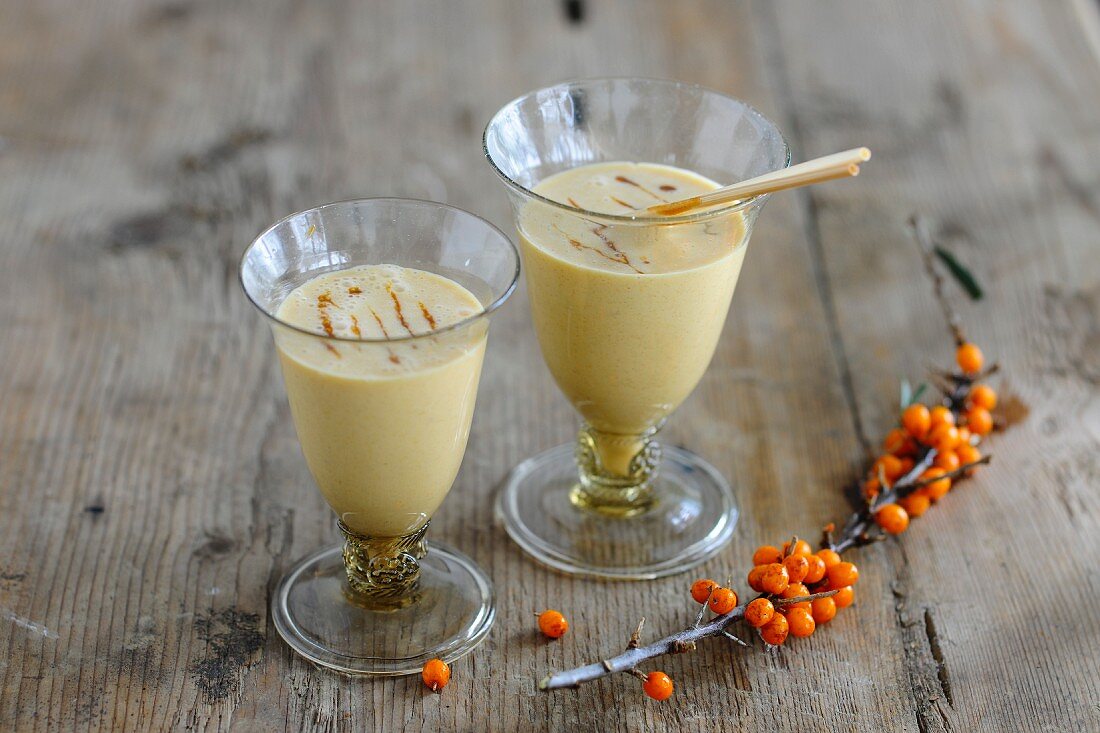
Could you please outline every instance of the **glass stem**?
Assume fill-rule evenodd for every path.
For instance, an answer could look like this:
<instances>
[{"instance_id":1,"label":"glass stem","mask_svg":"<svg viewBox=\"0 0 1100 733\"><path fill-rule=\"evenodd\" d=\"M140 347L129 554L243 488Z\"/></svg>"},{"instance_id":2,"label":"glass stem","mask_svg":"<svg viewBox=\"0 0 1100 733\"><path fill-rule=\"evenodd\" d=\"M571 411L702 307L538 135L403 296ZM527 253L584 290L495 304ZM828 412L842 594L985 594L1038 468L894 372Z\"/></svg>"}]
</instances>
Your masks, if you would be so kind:
<instances>
[{"instance_id":1,"label":"glass stem","mask_svg":"<svg viewBox=\"0 0 1100 733\"><path fill-rule=\"evenodd\" d=\"M347 592L350 598L363 605L385 607L400 607L415 601L420 572L419 560L426 554L424 538L431 520L413 532L399 537L376 537L357 534L351 530L341 521L339 526L345 538L343 555L347 577Z\"/></svg>"},{"instance_id":2,"label":"glass stem","mask_svg":"<svg viewBox=\"0 0 1100 733\"><path fill-rule=\"evenodd\" d=\"M660 457L660 445L654 440L658 427L641 434L629 435L605 433L586 425L579 432L576 453L581 482L572 489L570 499L576 507L606 515L621 517L633 516L649 510L657 503L651 483L657 473Z\"/></svg>"}]
</instances>

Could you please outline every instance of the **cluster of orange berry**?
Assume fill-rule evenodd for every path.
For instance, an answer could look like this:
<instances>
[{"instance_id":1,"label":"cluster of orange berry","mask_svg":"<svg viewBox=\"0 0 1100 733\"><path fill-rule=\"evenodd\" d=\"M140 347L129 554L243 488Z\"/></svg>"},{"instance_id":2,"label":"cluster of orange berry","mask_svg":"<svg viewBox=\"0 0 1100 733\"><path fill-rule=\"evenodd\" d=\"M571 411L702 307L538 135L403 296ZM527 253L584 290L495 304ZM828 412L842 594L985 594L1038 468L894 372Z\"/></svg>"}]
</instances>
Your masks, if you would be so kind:
<instances>
[{"instance_id":1,"label":"cluster of orange berry","mask_svg":"<svg viewBox=\"0 0 1100 733\"><path fill-rule=\"evenodd\" d=\"M747 604L744 616L747 623L758 630L762 639L769 644L777 646L784 643L789 635L801 638L812 636L818 625L831 621L839 609L851 605L854 600L853 586L859 578L858 568L852 563L843 561L835 551L826 547L812 553L811 546L805 540L795 539L779 548L769 545L759 546L753 554L753 567L747 578L749 586L763 595ZM834 596L799 602L778 604L773 601L807 596L829 590L837 590Z\"/></svg>"},{"instance_id":2,"label":"cluster of orange berry","mask_svg":"<svg viewBox=\"0 0 1100 733\"><path fill-rule=\"evenodd\" d=\"M948 406L938 405L930 409L921 403L909 404L901 414L900 426L890 431L883 442L885 453L876 460L862 486L864 497L871 500L913 469L916 462L926 457L931 450L935 451L933 463L916 478L924 485L895 502L887 503L877 508L873 519L888 534L900 534L908 528L910 519L924 514L933 502L943 498L952 487L952 479L945 475L982 458L976 444L994 428L991 411L997 404L997 393L986 384L973 384L957 414ZM976 375L982 370L984 359L981 350L973 343L963 343L957 350L956 361L966 375Z\"/></svg>"}]
</instances>

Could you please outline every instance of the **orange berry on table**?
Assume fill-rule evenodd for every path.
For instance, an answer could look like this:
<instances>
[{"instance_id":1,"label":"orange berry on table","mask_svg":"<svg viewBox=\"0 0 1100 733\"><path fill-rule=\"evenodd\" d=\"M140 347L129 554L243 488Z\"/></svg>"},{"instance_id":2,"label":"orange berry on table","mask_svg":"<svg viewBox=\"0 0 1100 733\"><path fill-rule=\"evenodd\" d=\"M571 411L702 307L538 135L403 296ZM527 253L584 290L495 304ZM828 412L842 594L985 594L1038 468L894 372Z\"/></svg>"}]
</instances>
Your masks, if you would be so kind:
<instances>
[{"instance_id":1,"label":"orange berry on table","mask_svg":"<svg viewBox=\"0 0 1100 733\"><path fill-rule=\"evenodd\" d=\"M909 435L903 428L893 428L886 436L883 443L883 449L888 453L895 455L900 455L908 450L909 442Z\"/></svg>"},{"instance_id":2,"label":"orange berry on table","mask_svg":"<svg viewBox=\"0 0 1100 733\"><path fill-rule=\"evenodd\" d=\"M992 388L984 384L976 384L971 389L969 396L970 403L974 406L980 407L989 410L993 410L997 402L997 394Z\"/></svg>"},{"instance_id":3,"label":"orange berry on table","mask_svg":"<svg viewBox=\"0 0 1100 733\"><path fill-rule=\"evenodd\" d=\"M970 430L967 426L961 426L958 428L959 434L959 445L971 443L971 436L972 434Z\"/></svg>"},{"instance_id":4,"label":"orange berry on table","mask_svg":"<svg viewBox=\"0 0 1100 733\"><path fill-rule=\"evenodd\" d=\"M762 592L763 590L762 580L764 571L769 566L765 565L757 565L748 573L747 581L751 589L757 592Z\"/></svg>"},{"instance_id":5,"label":"orange berry on table","mask_svg":"<svg viewBox=\"0 0 1100 733\"><path fill-rule=\"evenodd\" d=\"M915 462L912 458L908 457L901 458L902 468L902 476L906 475L915 467Z\"/></svg>"},{"instance_id":6,"label":"orange berry on table","mask_svg":"<svg viewBox=\"0 0 1100 733\"><path fill-rule=\"evenodd\" d=\"M960 445L956 450L957 455L961 465L967 465L975 462L981 459L981 454L978 448L967 444L965 445ZM976 469L971 468L966 473L970 476Z\"/></svg>"},{"instance_id":7,"label":"orange berry on table","mask_svg":"<svg viewBox=\"0 0 1100 733\"><path fill-rule=\"evenodd\" d=\"M803 554L807 555L811 553L812 549L809 543L804 540L796 539L793 549L791 549L791 542L785 542L782 549L782 553L784 557L791 555Z\"/></svg>"},{"instance_id":8,"label":"orange berry on table","mask_svg":"<svg viewBox=\"0 0 1100 733\"><path fill-rule=\"evenodd\" d=\"M851 605L854 601L854 591L850 586L839 588L835 595L831 597L834 601L837 608L844 608Z\"/></svg>"},{"instance_id":9,"label":"orange berry on table","mask_svg":"<svg viewBox=\"0 0 1100 733\"><path fill-rule=\"evenodd\" d=\"M918 492L914 492L902 498L898 502L911 518L919 517L925 513L930 507L930 499L926 494Z\"/></svg>"},{"instance_id":10,"label":"orange berry on table","mask_svg":"<svg viewBox=\"0 0 1100 733\"><path fill-rule=\"evenodd\" d=\"M967 427L972 433L979 435L986 435L992 431L993 423L991 414L986 408L975 406L970 408L966 415Z\"/></svg>"},{"instance_id":11,"label":"orange berry on table","mask_svg":"<svg viewBox=\"0 0 1100 733\"><path fill-rule=\"evenodd\" d=\"M815 632L816 624L809 608L798 607L791 610L787 615L787 619L789 627L789 632L792 636L803 638L811 636Z\"/></svg>"},{"instance_id":12,"label":"orange berry on table","mask_svg":"<svg viewBox=\"0 0 1100 733\"><path fill-rule=\"evenodd\" d=\"M809 569L809 563L808 556L804 554L797 554L788 556L784 559L783 564L788 572L789 579L791 583L800 583L805 579Z\"/></svg>"},{"instance_id":13,"label":"orange berry on table","mask_svg":"<svg viewBox=\"0 0 1100 733\"><path fill-rule=\"evenodd\" d=\"M959 444L959 430L953 425L942 425L934 429L929 435L928 443L939 452L944 452L955 449Z\"/></svg>"},{"instance_id":14,"label":"orange berry on table","mask_svg":"<svg viewBox=\"0 0 1100 733\"><path fill-rule=\"evenodd\" d=\"M841 559L838 553L831 549L824 548L817 551L816 555L823 560L826 570L839 563Z\"/></svg>"},{"instance_id":15,"label":"orange berry on table","mask_svg":"<svg viewBox=\"0 0 1100 733\"><path fill-rule=\"evenodd\" d=\"M827 576L832 587L841 587L854 585L857 581L859 576L858 568L852 563L842 561L827 569Z\"/></svg>"},{"instance_id":16,"label":"orange berry on table","mask_svg":"<svg viewBox=\"0 0 1100 733\"><path fill-rule=\"evenodd\" d=\"M934 406L930 413L930 421L931 423L930 430L934 430L941 425L956 425L956 418L953 412L945 406L941 405Z\"/></svg>"},{"instance_id":17,"label":"orange berry on table","mask_svg":"<svg viewBox=\"0 0 1100 733\"><path fill-rule=\"evenodd\" d=\"M653 671L648 674L643 684L643 690L646 695L651 698L660 701L668 699L673 693L673 683L670 677L665 673L658 671Z\"/></svg>"},{"instance_id":18,"label":"orange berry on table","mask_svg":"<svg viewBox=\"0 0 1100 733\"><path fill-rule=\"evenodd\" d=\"M559 638L567 632L568 628L568 623L563 614L555 610L546 610L539 614L538 619L538 625L541 632L546 636L553 639Z\"/></svg>"},{"instance_id":19,"label":"orange berry on table","mask_svg":"<svg viewBox=\"0 0 1100 733\"><path fill-rule=\"evenodd\" d=\"M905 531L909 524L909 515L903 507L895 503L888 503L877 510L874 517L877 524L888 534L899 534Z\"/></svg>"},{"instance_id":20,"label":"orange berry on table","mask_svg":"<svg viewBox=\"0 0 1100 733\"><path fill-rule=\"evenodd\" d=\"M902 424L907 433L914 438L919 439L923 439L930 429L931 425L930 413L927 407L922 404L916 403L908 406L904 411L902 415Z\"/></svg>"},{"instance_id":21,"label":"orange berry on table","mask_svg":"<svg viewBox=\"0 0 1100 733\"><path fill-rule=\"evenodd\" d=\"M836 615L837 607L833 597L817 598L811 603L811 613L816 624L823 624L833 619Z\"/></svg>"},{"instance_id":22,"label":"orange berry on table","mask_svg":"<svg viewBox=\"0 0 1100 733\"><path fill-rule=\"evenodd\" d=\"M711 596L712 591L720 587L716 582L710 579L698 579L692 585L690 591L692 597L696 602L701 604L706 603Z\"/></svg>"},{"instance_id":23,"label":"orange berry on table","mask_svg":"<svg viewBox=\"0 0 1100 733\"><path fill-rule=\"evenodd\" d=\"M789 584L787 588L781 595L782 598L788 599L811 595L805 584L800 582L794 582ZM807 601L803 601L797 603L789 604L785 604L781 610L785 613L793 608L809 608L811 602Z\"/></svg>"},{"instance_id":24,"label":"orange berry on table","mask_svg":"<svg viewBox=\"0 0 1100 733\"><path fill-rule=\"evenodd\" d=\"M787 637L789 632L789 628L788 619L782 614L776 613L770 621L759 630L762 638L766 643L777 646L783 644Z\"/></svg>"},{"instance_id":25,"label":"orange berry on table","mask_svg":"<svg viewBox=\"0 0 1100 733\"><path fill-rule=\"evenodd\" d=\"M714 590L710 597L709 608L716 614L723 615L733 610L737 605L738 599L736 593L731 589L722 587Z\"/></svg>"},{"instance_id":26,"label":"orange berry on table","mask_svg":"<svg viewBox=\"0 0 1100 733\"><path fill-rule=\"evenodd\" d=\"M434 658L425 663L422 669L422 679L425 685L434 691L437 692L447 685L450 679L451 674L449 666L440 659Z\"/></svg>"},{"instance_id":27,"label":"orange berry on table","mask_svg":"<svg viewBox=\"0 0 1100 733\"><path fill-rule=\"evenodd\" d=\"M933 501L939 500L948 493L951 487L951 479L947 478L943 478L932 482L925 485L922 490L925 495ZM936 479L942 476L946 473L943 469L933 467L925 471L920 478L921 480Z\"/></svg>"},{"instance_id":28,"label":"orange berry on table","mask_svg":"<svg viewBox=\"0 0 1100 733\"><path fill-rule=\"evenodd\" d=\"M776 547L768 545L762 545L755 550L753 557L753 565L765 565L781 561L781 551Z\"/></svg>"},{"instance_id":29,"label":"orange berry on table","mask_svg":"<svg viewBox=\"0 0 1100 733\"><path fill-rule=\"evenodd\" d=\"M933 465L948 472L957 469L960 464L959 458L957 454L957 450L949 450L941 452L937 452Z\"/></svg>"},{"instance_id":30,"label":"orange berry on table","mask_svg":"<svg viewBox=\"0 0 1100 733\"><path fill-rule=\"evenodd\" d=\"M804 583L809 584L817 583L825 576L826 568L824 560L818 554L807 555L808 567L807 573L803 580Z\"/></svg>"},{"instance_id":31,"label":"orange berry on table","mask_svg":"<svg viewBox=\"0 0 1100 733\"><path fill-rule=\"evenodd\" d=\"M957 348L956 355L956 360L958 365L965 373L972 374L980 371L984 363L984 357L979 347L972 343L964 343Z\"/></svg>"},{"instance_id":32,"label":"orange berry on table","mask_svg":"<svg viewBox=\"0 0 1100 733\"><path fill-rule=\"evenodd\" d=\"M787 587L789 583L789 575L787 570L784 565L777 563L773 563L766 566L761 581L763 592L777 595L782 593Z\"/></svg>"},{"instance_id":33,"label":"orange berry on table","mask_svg":"<svg viewBox=\"0 0 1100 733\"><path fill-rule=\"evenodd\" d=\"M775 614L774 606L771 601L765 598L757 598L749 603L745 609L744 618L749 625L758 628L762 627L771 621Z\"/></svg>"}]
</instances>

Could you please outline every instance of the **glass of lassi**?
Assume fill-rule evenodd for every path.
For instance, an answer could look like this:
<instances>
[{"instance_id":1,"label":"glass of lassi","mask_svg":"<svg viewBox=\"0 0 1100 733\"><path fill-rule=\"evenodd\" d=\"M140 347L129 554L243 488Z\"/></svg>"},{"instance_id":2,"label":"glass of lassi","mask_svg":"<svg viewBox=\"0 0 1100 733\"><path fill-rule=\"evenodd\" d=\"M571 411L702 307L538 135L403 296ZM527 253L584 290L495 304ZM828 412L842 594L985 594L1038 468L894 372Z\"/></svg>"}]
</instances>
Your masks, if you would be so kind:
<instances>
[{"instance_id":1,"label":"glass of lassi","mask_svg":"<svg viewBox=\"0 0 1100 733\"><path fill-rule=\"evenodd\" d=\"M696 86L666 81L623 78L566 83L529 93L504 106L490 121L484 133L484 153L509 192L520 240L533 321L543 356L555 381L584 420L576 443L551 449L523 462L509 475L498 494L496 511L512 538L540 562L565 572L614 579L647 579L680 572L709 558L729 540L738 516L733 491L717 469L686 449L659 445L654 438L666 419L690 394L703 376L720 338L755 219L766 199L765 195L678 216L655 216L644 211L651 205L682 199L789 165L789 150L776 125L744 102Z\"/></svg>"},{"instance_id":2,"label":"glass of lassi","mask_svg":"<svg viewBox=\"0 0 1100 733\"><path fill-rule=\"evenodd\" d=\"M292 648L313 662L346 673L394 675L418 672L427 660L437 657L450 661L469 651L486 636L495 618L490 580L468 557L445 545L424 539L431 519L456 479L467 443L485 350L490 315L509 297L518 279L519 257L514 245L496 228L472 214L442 204L402 199L371 199L330 204L291 215L260 234L243 255L239 274L247 296L270 321L296 433L311 475L337 518L344 542L315 552L297 563L277 585L271 602L275 627Z\"/></svg>"}]
</instances>

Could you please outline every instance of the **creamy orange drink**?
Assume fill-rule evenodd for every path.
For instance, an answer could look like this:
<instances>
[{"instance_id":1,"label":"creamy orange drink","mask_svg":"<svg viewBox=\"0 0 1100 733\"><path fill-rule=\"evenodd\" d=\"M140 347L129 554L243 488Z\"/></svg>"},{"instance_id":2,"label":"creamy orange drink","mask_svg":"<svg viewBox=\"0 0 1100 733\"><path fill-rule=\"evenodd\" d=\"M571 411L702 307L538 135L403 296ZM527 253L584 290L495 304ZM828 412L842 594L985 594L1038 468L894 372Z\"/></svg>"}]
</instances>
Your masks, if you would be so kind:
<instances>
[{"instance_id":1,"label":"creamy orange drink","mask_svg":"<svg viewBox=\"0 0 1100 733\"><path fill-rule=\"evenodd\" d=\"M277 320L330 337L367 340L396 339L387 343L361 343L313 338L284 329L276 331L276 341L293 418L310 471L328 503L352 532L372 537L397 537L414 531L427 522L445 498L457 474L466 447L488 332L484 324L449 332L446 327L482 311L482 304L469 290L443 275L392 265L366 265L326 273L301 284L287 296L276 312ZM439 336L403 342L399 338L435 332Z\"/></svg>"},{"instance_id":2,"label":"creamy orange drink","mask_svg":"<svg viewBox=\"0 0 1100 733\"><path fill-rule=\"evenodd\" d=\"M703 375L716 348L744 258L745 223L740 213L675 225L623 226L560 210L532 200L519 213L518 224L534 323L542 353L557 384L595 431L597 452L604 471L625 475L644 441L605 439L600 436L642 436L653 429L690 394ZM647 163L609 162L576 167L545 178L533 189L536 194L579 210L625 216L657 203L690 197L720 187L713 181L681 168Z\"/></svg>"}]
</instances>

